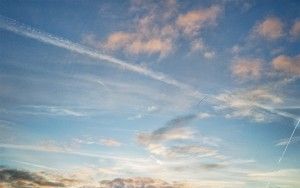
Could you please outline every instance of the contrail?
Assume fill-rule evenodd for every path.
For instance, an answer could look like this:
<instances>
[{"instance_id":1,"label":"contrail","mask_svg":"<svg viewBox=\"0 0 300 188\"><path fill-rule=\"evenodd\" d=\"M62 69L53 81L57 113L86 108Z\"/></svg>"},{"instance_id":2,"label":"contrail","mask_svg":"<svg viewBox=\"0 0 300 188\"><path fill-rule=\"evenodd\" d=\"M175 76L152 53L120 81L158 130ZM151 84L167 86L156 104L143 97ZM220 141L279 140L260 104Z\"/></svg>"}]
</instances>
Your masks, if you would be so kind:
<instances>
[{"instance_id":1,"label":"contrail","mask_svg":"<svg viewBox=\"0 0 300 188\"><path fill-rule=\"evenodd\" d=\"M46 166L33 163L22 161L14 160L10 160L10 161L18 163L29 166L33 166L33 167L45 169L49 170L58 171L58 169Z\"/></svg>"},{"instance_id":2,"label":"contrail","mask_svg":"<svg viewBox=\"0 0 300 188\"><path fill-rule=\"evenodd\" d=\"M44 147L40 146L28 145L24 145L6 144L0 144L0 148L14 149L18 150L33 151L43 152L63 154L75 155L79 156L96 158L109 159L118 160L126 162L130 161L131 162L139 162L143 163L144 162L149 162L146 160L141 158L137 158L134 156L131 158L123 157L119 157L111 155L108 155L96 153L90 153L78 151L71 150L57 149L48 149Z\"/></svg>"},{"instance_id":3,"label":"contrail","mask_svg":"<svg viewBox=\"0 0 300 188\"><path fill-rule=\"evenodd\" d=\"M0 28L10 31L16 34L37 40L44 43L49 44L75 52L83 55L87 55L88 57L104 61L108 63L113 64L122 69L128 70L129 71L138 73L156 80L161 81L167 84L175 86L182 89L188 90L192 93L189 93L196 96L204 96L200 92L196 91L189 86L170 77L160 72L155 72L152 70L141 66L135 65L113 57L108 55L103 54L89 48L80 44L72 42L68 40L54 36L48 33L40 31L29 26L19 23L12 19L0 15Z\"/></svg>"},{"instance_id":4,"label":"contrail","mask_svg":"<svg viewBox=\"0 0 300 188\"><path fill-rule=\"evenodd\" d=\"M298 121L294 128L292 133L283 151L281 156L278 161L277 164L278 165L280 164L284 157L288 147L293 137L295 132L299 125L300 121L300 119L298 119ZM269 187L271 184L271 183L269 180L266 187L269 188Z\"/></svg>"},{"instance_id":5,"label":"contrail","mask_svg":"<svg viewBox=\"0 0 300 188\"><path fill-rule=\"evenodd\" d=\"M215 96L199 92L189 85L176 80L163 73L154 71L148 68L137 65L132 64L127 62L108 55L103 54L99 52L77 43L72 42L68 40L54 36L48 33L40 31L29 26L20 23L15 20L0 15L0 28L14 33L19 35L37 40L44 43L49 44L83 55L85 55L93 59L102 60L107 63L114 65L121 69L123 69L140 74L145 76L165 83L186 91L191 96L199 98L203 98L203 96L209 97L214 100L221 101ZM260 108L284 117L291 118L298 121L298 118L291 114L273 109L269 107L258 104L254 105L258 108Z\"/></svg>"},{"instance_id":6,"label":"contrail","mask_svg":"<svg viewBox=\"0 0 300 188\"><path fill-rule=\"evenodd\" d=\"M293 137L295 132L298 127L300 121L299 119L289 139L281 156L279 160L278 159L278 164L281 163L281 162L284 157L288 147Z\"/></svg>"}]
</instances>

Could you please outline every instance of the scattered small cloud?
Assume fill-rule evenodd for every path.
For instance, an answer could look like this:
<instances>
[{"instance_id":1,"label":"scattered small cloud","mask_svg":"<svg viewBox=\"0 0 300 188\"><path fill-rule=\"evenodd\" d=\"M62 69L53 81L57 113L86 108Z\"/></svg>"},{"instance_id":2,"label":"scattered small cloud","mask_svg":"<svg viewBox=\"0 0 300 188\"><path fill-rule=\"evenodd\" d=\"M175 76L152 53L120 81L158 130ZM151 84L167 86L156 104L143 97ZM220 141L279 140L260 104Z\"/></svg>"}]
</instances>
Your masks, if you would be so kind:
<instances>
[{"instance_id":1,"label":"scattered small cloud","mask_svg":"<svg viewBox=\"0 0 300 188\"><path fill-rule=\"evenodd\" d=\"M295 75L300 75L300 55L295 56L293 57L285 55L279 55L272 60L272 64L275 70L284 72L285 73Z\"/></svg>"},{"instance_id":2,"label":"scattered small cloud","mask_svg":"<svg viewBox=\"0 0 300 188\"><path fill-rule=\"evenodd\" d=\"M216 21L221 12L221 7L217 6L218 5L214 5L208 8L190 11L185 14L180 14L176 21L176 25L183 31L183 33L189 36L194 36L198 34L202 29L208 26L216 24Z\"/></svg>"},{"instance_id":3,"label":"scattered small cloud","mask_svg":"<svg viewBox=\"0 0 300 188\"><path fill-rule=\"evenodd\" d=\"M295 21L290 31L290 35L294 38L295 38L295 39L300 37L300 20L296 20L298 21Z\"/></svg>"},{"instance_id":4,"label":"scattered small cloud","mask_svg":"<svg viewBox=\"0 0 300 188\"><path fill-rule=\"evenodd\" d=\"M191 53L200 52L203 56L203 57L207 59L211 59L215 57L215 52L209 49L204 43L201 39L197 39L199 40L195 40L191 42Z\"/></svg>"},{"instance_id":5,"label":"scattered small cloud","mask_svg":"<svg viewBox=\"0 0 300 188\"><path fill-rule=\"evenodd\" d=\"M101 144L109 147L118 147L122 145L120 142L114 139L110 139L112 138L108 139L101 139L100 142Z\"/></svg>"},{"instance_id":6,"label":"scattered small cloud","mask_svg":"<svg viewBox=\"0 0 300 188\"><path fill-rule=\"evenodd\" d=\"M223 103L215 107L216 110L220 110L224 111L229 110L225 117L228 118L240 118L247 117L252 119L257 122L269 121L270 114L266 113L265 111L258 108L256 104L262 104L260 105L267 104L271 106L282 103L282 98L272 93L269 89L259 88L258 89L233 92L224 93L217 96L217 99Z\"/></svg>"},{"instance_id":7,"label":"scattered small cloud","mask_svg":"<svg viewBox=\"0 0 300 188\"><path fill-rule=\"evenodd\" d=\"M283 36L284 36L284 26L282 22L279 18L275 17L268 17L261 22L256 25L254 29L255 34L256 34L268 40L275 40Z\"/></svg>"},{"instance_id":8,"label":"scattered small cloud","mask_svg":"<svg viewBox=\"0 0 300 188\"><path fill-rule=\"evenodd\" d=\"M262 67L262 60L260 59L254 59L240 58L235 58L231 67L232 74L237 77L244 80L249 79L258 79L261 77Z\"/></svg>"}]
</instances>

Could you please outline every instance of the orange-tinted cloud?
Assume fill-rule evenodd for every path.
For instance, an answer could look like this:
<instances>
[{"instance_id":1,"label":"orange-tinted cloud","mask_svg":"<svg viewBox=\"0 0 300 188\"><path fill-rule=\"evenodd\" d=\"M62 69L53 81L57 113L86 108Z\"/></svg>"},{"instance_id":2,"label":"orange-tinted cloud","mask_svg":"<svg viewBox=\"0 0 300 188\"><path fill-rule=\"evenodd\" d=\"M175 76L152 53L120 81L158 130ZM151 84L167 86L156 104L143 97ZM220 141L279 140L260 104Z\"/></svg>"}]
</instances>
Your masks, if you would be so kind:
<instances>
[{"instance_id":1,"label":"orange-tinted cloud","mask_svg":"<svg viewBox=\"0 0 300 188\"><path fill-rule=\"evenodd\" d=\"M239 58L235 60L231 68L232 73L233 75L243 79L257 79L261 76L262 66L262 61L259 59L243 59Z\"/></svg>"},{"instance_id":2,"label":"orange-tinted cloud","mask_svg":"<svg viewBox=\"0 0 300 188\"><path fill-rule=\"evenodd\" d=\"M221 11L221 8L218 6L212 6L209 8L197 10L194 10L187 13L179 16L176 22L177 26L186 34L190 36L192 36L198 33L201 29L207 25L209 25L214 24L217 18Z\"/></svg>"},{"instance_id":3,"label":"orange-tinted cloud","mask_svg":"<svg viewBox=\"0 0 300 188\"><path fill-rule=\"evenodd\" d=\"M285 55L280 55L273 59L272 63L275 70L280 71L287 73L296 75L300 75L300 55L294 57L290 57Z\"/></svg>"},{"instance_id":4,"label":"orange-tinted cloud","mask_svg":"<svg viewBox=\"0 0 300 188\"><path fill-rule=\"evenodd\" d=\"M267 18L256 26L255 31L256 33L262 37L267 38L265 39L272 40L277 39L283 36L284 35L283 24L280 19L279 19L275 17L271 17Z\"/></svg>"},{"instance_id":5,"label":"orange-tinted cloud","mask_svg":"<svg viewBox=\"0 0 300 188\"><path fill-rule=\"evenodd\" d=\"M291 36L295 38L299 38L300 36L300 20L297 21L296 20L290 31Z\"/></svg>"}]
</instances>

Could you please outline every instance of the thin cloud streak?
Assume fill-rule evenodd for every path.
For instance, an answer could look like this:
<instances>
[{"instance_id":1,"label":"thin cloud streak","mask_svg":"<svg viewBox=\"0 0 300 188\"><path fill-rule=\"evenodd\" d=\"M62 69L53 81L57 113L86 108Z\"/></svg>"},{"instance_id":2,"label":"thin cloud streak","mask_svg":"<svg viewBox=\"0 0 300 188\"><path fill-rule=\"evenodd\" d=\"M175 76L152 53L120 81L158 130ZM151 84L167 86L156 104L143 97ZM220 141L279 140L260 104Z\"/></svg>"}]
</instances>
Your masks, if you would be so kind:
<instances>
[{"instance_id":1,"label":"thin cloud streak","mask_svg":"<svg viewBox=\"0 0 300 188\"><path fill-rule=\"evenodd\" d=\"M91 49L77 43L72 42L68 40L54 36L48 33L37 30L29 26L19 23L12 19L0 15L0 28L10 31L16 34L37 40L44 43L49 44L81 54L99 60L103 60L112 64L116 64L119 68L138 73L156 80L161 81L167 84L175 86L181 89L188 90L195 96L202 96L202 94L194 90L189 86L174 79L164 74L159 72L155 72L147 68L136 65L131 64L122 60L103 54Z\"/></svg>"},{"instance_id":2,"label":"thin cloud streak","mask_svg":"<svg viewBox=\"0 0 300 188\"><path fill-rule=\"evenodd\" d=\"M0 144L0 148L15 149L19 150L36 151L40 152L57 153L73 155L88 157L99 158L106 159L110 159L124 161L144 162L148 162L149 161L144 159L133 157L134 158L118 157L109 155L97 154L84 152L74 151L63 150L53 149L48 149L40 146L26 145L5 144Z\"/></svg>"},{"instance_id":3,"label":"thin cloud streak","mask_svg":"<svg viewBox=\"0 0 300 188\"><path fill-rule=\"evenodd\" d=\"M25 165L34 167L48 170L57 171L58 171L58 169L42 165L28 162L15 160L10 160L10 161Z\"/></svg>"},{"instance_id":4,"label":"thin cloud streak","mask_svg":"<svg viewBox=\"0 0 300 188\"><path fill-rule=\"evenodd\" d=\"M31 27L20 23L12 19L0 15L0 28L14 33L23 36L37 40L44 43L53 45L74 52L99 60L105 61L111 64L117 65L119 68L138 73L151 78L179 88L187 91L192 96L199 98L203 98L203 96L208 96L208 94L201 93L190 86L184 83L178 81L160 72L155 72L152 70L136 65L131 64L125 61L95 51L77 43L72 42L68 40L54 36L48 33L42 32ZM279 111L263 105L257 104L255 106L281 116L291 118L298 121L298 118L291 114L284 112ZM211 97L219 102L216 96L211 96Z\"/></svg>"},{"instance_id":5,"label":"thin cloud streak","mask_svg":"<svg viewBox=\"0 0 300 188\"><path fill-rule=\"evenodd\" d=\"M278 164L281 163L281 162L284 157L288 147L293 137L296 130L297 129L300 122L300 121L299 119L289 139L287 144L286 145L284 150L279 160L278 159Z\"/></svg>"}]
</instances>

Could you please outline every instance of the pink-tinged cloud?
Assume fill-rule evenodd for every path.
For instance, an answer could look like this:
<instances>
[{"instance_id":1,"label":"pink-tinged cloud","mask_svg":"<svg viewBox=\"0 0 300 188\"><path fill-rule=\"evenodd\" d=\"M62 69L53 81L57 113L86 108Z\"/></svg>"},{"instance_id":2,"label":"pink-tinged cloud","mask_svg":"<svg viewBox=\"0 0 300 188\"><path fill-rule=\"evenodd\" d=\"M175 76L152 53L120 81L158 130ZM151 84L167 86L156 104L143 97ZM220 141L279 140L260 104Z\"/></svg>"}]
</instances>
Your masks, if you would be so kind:
<instances>
[{"instance_id":1,"label":"pink-tinged cloud","mask_svg":"<svg viewBox=\"0 0 300 188\"><path fill-rule=\"evenodd\" d=\"M239 59L235 59L231 68L232 74L237 77L244 79L256 79L260 78L262 69L262 60L258 59L247 59L237 58Z\"/></svg>"},{"instance_id":2,"label":"pink-tinged cloud","mask_svg":"<svg viewBox=\"0 0 300 188\"><path fill-rule=\"evenodd\" d=\"M300 20L299 20L295 21L295 22L290 31L290 35L295 38L299 38L300 36Z\"/></svg>"},{"instance_id":3,"label":"pink-tinged cloud","mask_svg":"<svg viewBox=\"0 0 300 188\"><path fill-rule=\"evenodd\" d=\"M204 9L195 10L188 12L185 14L179 16L176 22L176 25L186 34L190 36L193 36L197 34L200 30L209 25L215 24L216 20L219 15L222 9L218 6L211 6L211 7Z\"/></svg>"},{"instance_id":4,"label":"pink-tinged cloud","mask_svg":"<svg viewBox=\"0 0 300 188\"><path fill-rule=\"evenodd\" d=\"M269 40L274 40L279 38L283 36L284 34L283 24L281 20L278 18L274 17L271 17L267 18L256 26L255 30L256 34Z\"/></svg>"},{"instance_id":5,"label":"pink-tinged cloud","mask_svg":"<svg viewBox=\"0 0 300 188\"><path fill-rule=\"evenodd\" d=\"M300 75L300 55L299 55L292 57L284 55L279 55L281 56L278 56L272 60L272 63L275 70L290 74L296 75Z\"/></svg>"}]
</instances>

